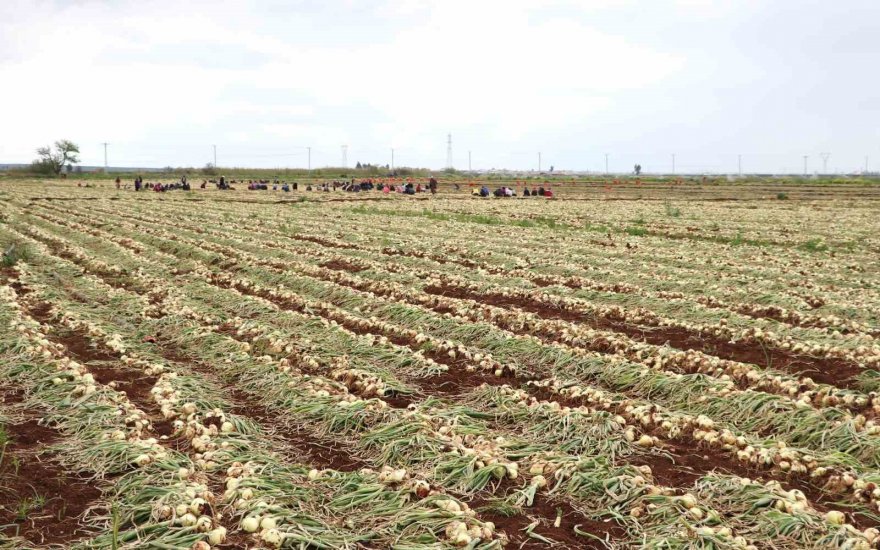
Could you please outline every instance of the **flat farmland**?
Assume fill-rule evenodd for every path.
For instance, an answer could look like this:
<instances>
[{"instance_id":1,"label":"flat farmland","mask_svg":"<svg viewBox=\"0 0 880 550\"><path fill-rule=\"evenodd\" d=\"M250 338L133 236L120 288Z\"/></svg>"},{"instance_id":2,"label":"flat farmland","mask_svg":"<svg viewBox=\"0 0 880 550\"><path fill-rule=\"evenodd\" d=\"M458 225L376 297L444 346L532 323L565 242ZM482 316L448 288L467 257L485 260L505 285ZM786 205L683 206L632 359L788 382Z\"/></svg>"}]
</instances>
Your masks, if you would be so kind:
<instances>
[{"instance_id":1,"label":"flat farmland","mask_svg":"<svg viewBox=\"0 0 880 550\"><path fill-rule=\"evenodd\" d=\"M350 193L194 190L157 193L41 182L0 184L0 244L5 252L0 281L0 548L447 548L864 549L880 547L880 195L872 186L628 186L554 187L556 198L479 199L443 185L437 197Z\"/></svg>"}]
</instances>

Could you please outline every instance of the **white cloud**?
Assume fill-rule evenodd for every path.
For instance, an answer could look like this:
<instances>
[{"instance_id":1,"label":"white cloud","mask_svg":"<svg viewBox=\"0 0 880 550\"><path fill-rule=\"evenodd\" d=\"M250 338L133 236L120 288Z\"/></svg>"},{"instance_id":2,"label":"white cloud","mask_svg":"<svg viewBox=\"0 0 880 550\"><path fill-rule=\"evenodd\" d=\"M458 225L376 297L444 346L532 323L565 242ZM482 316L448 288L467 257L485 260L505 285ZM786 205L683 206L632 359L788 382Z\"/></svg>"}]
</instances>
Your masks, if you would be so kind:
<instances>
[{"instance_id":1,"label":"white cloud","mask_svg":"<svg viewBox=\"0 0 880 550\"><path fill-rule=\"evenodd\" d=\"M797 144L777 146L781 155L809 145L803 122L827 129L823 147L854 147L873 136L870 124L830 140L854 110L831 101L805 115L786 96L797 89L797 76L780 71L780 63L795 64L792 51L778 47L765 56L751 30L784 18L776 42L796 48L798 29L811 20L792 20L793 0L767 6L757 2L726 4L701 0L659 2L554 0L545 2L456 0L309 3L223 1L172 2L168 0L105 2L7 0L0 5L0 121L13 131L0 134L0 162L29 161L37 146L65 136L81 143L85 163L102 161L101 141L111 141L119 162L200 165L211 143L261 164L257 151L284 151L311 144L317 157L335 164L342 142L356 155L383 157L395 146L406 163L441 166L445 159L445 135L452 131L456 146L477 149L483 165L499 165L527 150L559 151L559 166L591 166L571 143L589 152L613 146L633 151L662 150L672 144L704 157L749 145L764 147L782 121ZM877 115L868 80L861 89L847 89L847 105L867 105L867 116ZM813 70L814 83L802 101L835 91ZM848 50L878 53L877 47L848 37ZM851 37L848 27L827 27L829 36ZM832 71L845 71L849 63L836 59Z\"/></svg>"}]
</instances>

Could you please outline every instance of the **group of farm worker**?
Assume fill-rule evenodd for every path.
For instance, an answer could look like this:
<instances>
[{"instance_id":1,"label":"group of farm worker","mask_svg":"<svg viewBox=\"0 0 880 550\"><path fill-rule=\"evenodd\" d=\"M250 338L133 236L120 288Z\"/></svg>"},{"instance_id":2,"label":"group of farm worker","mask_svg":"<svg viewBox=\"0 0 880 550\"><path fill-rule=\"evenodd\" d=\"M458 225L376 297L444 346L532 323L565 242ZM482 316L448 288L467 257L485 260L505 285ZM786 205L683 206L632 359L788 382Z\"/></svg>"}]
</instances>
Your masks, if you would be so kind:
<instances>
[{"instance_id":1,"label":"group of farm worker","mask_svg":"<svg viewBox=\"0 0 880 550\"><path fill-rule=\"evenodd\" d=\"M134 181L134 191L149 190L156 192L164 192L172 190L184 190L189 191L191 188L185 175L177 182L164 184L160 183L144 183L142 176L137 176ZM118 176L116 179L116 186L119 190L121 186L121 181Z\"/></svg>"},{"instance_id":2,"label":"group of farm worker","mask_svg":"<svg viewBox=\"0 0 880 550\"><path fill-rule=\"evenodd\" d=\"M503 186L490 193L488 186L484 185L478 189L474 188L471 192L472 196L488 197L493 194L496 197L516 197L517 193L515 189L511 187ZM542 186L531 191L526 185L523 192L524 197L536 196L553 197L553 191L550 189Z\"/></svg>"},{"instance_id":3,"label":"group of farm worker","mask_svg":"<svg viewBox=\"0 0 880 550\"><path fill-rule=\"evenodd\" d=\"M306 186L306 191L321 191L326 192L339 190L350 192L380 191L386 194L393 192L411 195L426 192L436 194L438 187L438 183L436 179L432 177L424 186L419 182L414 184L411 180L405 183L396 183L388 181L378 181L371 179L364 179L358 182L353 178L349 180L326 182L320 184L310 185Z\"/></svg>"},{"instance_id":4,"label":"group of farm worker","mask_svg":"<svg viewBox=\"0 0 880 550\"><path fill-rule=\"evenodd\" d=\"M326 192L340 190L349 192L379 191L385 194L396 193L411 195L429 192L436 195L439 185L437 179L431 176L424 184L408 178L405 183L399 179L392 178L375 180L371 178L356 181L354 178L316 184L307 184L305 191L322 191ZM247 190L267 190L288 192L298 190L298 183L264 179L256 180L227 180L225 176L221 176L216 180L203 180L199 188L204 189L210 184L214 184L218 190L234 190L233 183L247 184ZM139 175L134 180L134 191L148 190L159 192L174 190L191 190L186 175L181 176L180 181L173 183L144 183L143 177ZM493 196L501 198L518 196L515 187L503 186L491 191L485 184L478 188L474 187L471 192L471 196L488 197ZM541 186L531 190L525 185L522 196L527 197L534 196L553 197L553 191L548 187ZM117 176L116 181L117 190L121 188L121 180ZM459 184L453 184L456 190L460 189Z\"/></svg>"}]
</instances>

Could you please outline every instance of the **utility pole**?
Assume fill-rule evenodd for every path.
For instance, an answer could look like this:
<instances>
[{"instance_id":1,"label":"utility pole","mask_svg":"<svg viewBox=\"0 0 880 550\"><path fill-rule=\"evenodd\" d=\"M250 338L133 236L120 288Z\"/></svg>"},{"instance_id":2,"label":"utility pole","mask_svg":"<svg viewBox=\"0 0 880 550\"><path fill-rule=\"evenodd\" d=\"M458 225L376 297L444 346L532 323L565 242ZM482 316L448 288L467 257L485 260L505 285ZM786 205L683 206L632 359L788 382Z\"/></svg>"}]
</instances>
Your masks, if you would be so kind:
<instances>
[{"instance_id":1,"label":"utility pole","mask_svg":"<svg viewBox=\"0 0 880 550\"><path fill-rule=\"evenodd\" d=\"M804 155L803 157L804 163L804 176L807 176L808 172L808 163L807 165L808 159L808 155Z\"/></svg>"},{"instance_id":2,"label":"utility pole","mask_svg":"<svg viewBox=\"0 0 880 550\"><path fill-rule=\"evenodd\" d=\"M109 143L105 142L103 143L104 149L104 163L105 173L107 173L108 169L108 161L107 148L108 144Z\"/></svg>"},{"instance_id":3,"label":"utility pole","mask_svg":"<svg viewBox=\"0 0 880 550\"><path fill-rule=\"evenodd\" d=\"M394 168L394 155L395 151L394 148L391 148L391 169L393 172Z\"/></svg>"},{"instance_id":4,"label":"utility pole","mask_svg":"<svg viewBox=\"0 0 880 550\"><path fill-rule=\"evenodd\" d=\"M609 154L607 153L605 153L605 175L607 176L609 173L608 164L608 160Z\"/></svg>"},{"instance_id":5,"label":"utility pole","mask_svg":"<svg viewBox=\"0 0 880 550\"><path fill-rule=\"evenodd\" d=\"M741 178L742 174L742 156L740 153L738 156L738 174Z\"/></svg>"},{"instance_id":6,"label":"utility pole","mask_svg":"<svg viewBox=\"0 0 880 550\"><path fill-rule=\"evenodd\" d=\"M213 145L213 150L214 162L213 167L216 168L217 168L217 146L215 145Z\"/></svg>"},{"instance_id":7,"label":"utility pole","mask_svg":"<svg viewBox=\"0 0 880 550\"><path fill-rule=\"evenodd\" d=\"M820 153L820 155L823 161L823 169L822 173L827 175L827 163L829 156L830 158L830 153L824 152L826 153Z\"/></svg>"},{"instance_id":8,"label":"utility pole","mask_svg":"<svg viewBox=\"0 0 880 550\"><path fill-rule=\"evenodd\" d=\"M341 146L342 156L342 166L343 168L347 168L347 151L348 147L347 145L343 145Z\"/></svg>"},{"instance_id":9,"label":"utility pole","mask_svg":"<svg viewBox=\"0 0 880 550\"><path fill-rule=\"evenodd\" d=\"M452 139L451 134L448 134L447 147L447 157L446 168L451 169L453 168L453 160Z\"/></svg>"},{"instance_id":10,"label":"utility pole","mask_svg":"<svg viewBox=\"0 0 880 550\"><path fill-rule=\"evenodd\" d=\"M542 153L540 152L538 152L538 170L539 174L541 172L542 162Z\"/></svg>"},{"instance_id":11,"label":"utility pole","mask_svg":"<svg viewBox=\"0 0 880 550\"><path fill-rule=\"evenodd\" d=\"M866 154L865 159L865 167L864 172L866 175L869 171L869 158Z\"/></svg>"},{"instance_id":12,"label":"utility pole","mask_svg":"<svg viewBox=\"0 0 880 550\"><path fill-rule=\"evenodd\" d=\"M674 153L670 156L672 156L672 175L675 175L675 153Z\"/></svg>"},{"instance_id":13,"label":"utility pole","mask_svg":"<svg viewBox=\"0 0 880 550\"><path fill-rule=\"evenodd\" d=\"M307 155L307 167L309 174L311 171L311 146L306 146L308 152Z\"/></svg>"},{"instance_id":14,"label":"utility pole","mask_svg":"<svg viewBox=\"0 0 880 550\"><path fill-rule=\"evenodd\" d=\"M469 149L468 154L468 171L470 172L472 171L471 160L471 152ZM866 163L867 165L867 160Z\"/></svg>"}]
</instances>

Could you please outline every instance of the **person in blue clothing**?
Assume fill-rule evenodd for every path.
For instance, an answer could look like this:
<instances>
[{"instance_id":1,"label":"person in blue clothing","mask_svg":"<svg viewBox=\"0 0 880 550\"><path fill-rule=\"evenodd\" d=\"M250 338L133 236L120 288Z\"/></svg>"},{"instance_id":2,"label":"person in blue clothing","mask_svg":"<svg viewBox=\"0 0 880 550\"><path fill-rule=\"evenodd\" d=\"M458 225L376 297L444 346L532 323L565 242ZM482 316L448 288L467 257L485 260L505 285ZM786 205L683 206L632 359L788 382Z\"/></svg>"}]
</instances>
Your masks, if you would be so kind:
<instances>
[{"instance_id":1,"label":"person in blue clothing","mask_svg":"<svg viewBox=\"0 0 880 550\"><path fill-rule=\"evenodd\" d=\"M480 196L483 197L489 197L490 193L489 188L485 185L483 185L480 190Z\"/></svg>"}]
</instances>

